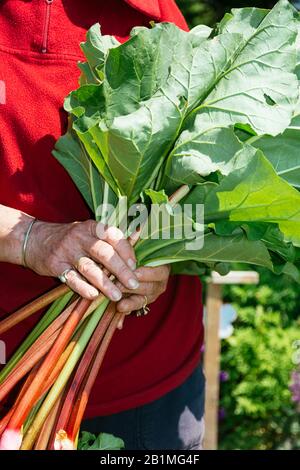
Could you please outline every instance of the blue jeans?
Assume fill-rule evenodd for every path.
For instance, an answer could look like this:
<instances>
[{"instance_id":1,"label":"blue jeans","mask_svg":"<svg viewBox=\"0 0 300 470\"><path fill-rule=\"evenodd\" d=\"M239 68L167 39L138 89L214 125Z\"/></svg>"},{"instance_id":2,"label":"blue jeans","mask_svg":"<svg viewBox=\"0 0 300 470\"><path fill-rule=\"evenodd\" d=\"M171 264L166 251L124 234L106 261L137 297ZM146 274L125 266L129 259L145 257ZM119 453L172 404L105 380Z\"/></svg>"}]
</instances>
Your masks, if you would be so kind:
<instances>
[{"instance_id":1,"label":"blue jeans","mask_svg":"<svg viewBox=\"0 0 300 470\"><path fill-rule=\"evenodd\" d=\"M203 418L204 412L205 381L201 365L198 366L188 379L181 385L159 399L146 405L123 412L107 416L89 419L84 421L81 429L96 434L103 432L112 434L123 439L127 450L196 450L201 449L204 431L204 422Z\"/></svg>"}]
</instances>

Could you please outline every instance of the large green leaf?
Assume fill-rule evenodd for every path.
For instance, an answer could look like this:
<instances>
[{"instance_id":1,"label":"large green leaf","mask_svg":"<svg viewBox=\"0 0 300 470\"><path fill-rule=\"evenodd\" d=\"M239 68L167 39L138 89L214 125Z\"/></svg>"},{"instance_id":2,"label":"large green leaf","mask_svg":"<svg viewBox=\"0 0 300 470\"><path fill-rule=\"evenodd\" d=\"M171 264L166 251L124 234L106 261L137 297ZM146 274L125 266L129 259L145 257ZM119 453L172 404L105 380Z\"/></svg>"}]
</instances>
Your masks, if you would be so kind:
<instances>
[{"instance_id":1,"label":"large green leaf","mask_svg":"<svg viewBox=\"0 0 300 470\"><path fill-rule=\"evenodd\" d=\"M256 12L251 9L237 13L227 21L223 30L235 34L239 31L240 41L240 46L234 57L230 56L225 68L216 75L210 91L202 102L191 114L186 124L188 130L193 132L220 125L240 124L252 128L254 133L276 135L283 131L290 123L298 99L297 78L294 73L296 62L297 14L295 9L286 0L281 0L268 14ZM216 36L214 40L219 41L220 36Z\"/></svg>"},{"instance_id":2,"label":"large green leaf","mask_svg":"<svg viewBox=\"0 0 300 470\"><path fill-rule=\"evenodd\" d=\"M281 134L275 137L268 136L268 135L252 137L247 141L257 148L261 149L272 164L276 170L277 174L294 186L300 189L300 156L299 152L300 138L300 100L298 100L295 113L289 127ZM296 73L299 81L300 77L300 14L298 14L298 23L297 21L298 33L296 43L297 58ZM240 25L239 17L233 23L237 28L239 23ZM249 135L244 137L249 139ZM235 30L234 26L232 29Z\"/></svg>"},{"instance_id":3,"label":"large green leaf","mask_svg":"<svg viewBox=\"0 0 300 470\"><path fill-rule=\"evenodd\" d=\"M159 24L151 29L143 28L135 28L129 41L115 48L110 48L105 60L103 85L84 87L72 93L66 103L66 109L80 118L73 125L78 133L89 131L100 150L122 194L126 194L133 201L138 197L142 189L148 186L160 167L166 154L176 138L185 112L196 104L209 85L208 72L213 76L212 67L205 66L209 61L207 46L200 48L211 31L197 27L189 33L182 31L172 24ZM211 46L222 68L225 59L223 49L213 42ZM237 45L237 38L228 35L223 40L229 44Z\"/></svg>"},{"instance_id":4,"label":"large green leaf","mask_svg":"<svg viewBox=\"0 0 300 470\"><path fill-rule=\"evenodd\" d=\"M108 127L104 122L99 126L92 127L90 131L93 139L101 151L121 193L129 198L130 203L135 202L143 189L149 187L156 176L179 130L182 119L184 105L182 106L179 100L174 97L174 101L168 96L162 93L157 95L141 108L127 116L117 116ZM163 121L160 116L164 116Z\"/></svg>"},{"instance_id":5,"label":"large green leaf","mask_svg":"<svg viewBox=\"0 0 300 470\"><path fill-rule=\"evenodd\" d=\"M241 34L245 39L249 39L254 33L255 35L257 29L265 18L265 17L271 13L268 9L264 9L252 7L247 7L243 8L235 8L231 10L231 13L227 13L221 21L217 26L218 33L237 33ZM285 6L289 2L281 2L281 8Z\"/></svg>"},{"instance_id":6,"label":"large green leaf","mask_svg":"<svg viewBox=\"0 0 300 470\"><path fill-rule=\"evenodd\" d=\"M201 39L193 32L189 34L181 31L172 24L157 25L151 30L139 28L137 34L127 43L110 51L105 68L107 79L104 83L110 100L117 104L107 105L106 117L110 120L117 110L117 116L111 121L100 124L99 128L91 128L93 138L101 150L122 193L128 196L132 202L137 198L144 187L150 186L179 132L184 116L201 98L209 86L214 72L211 66L208 48L213 50L221 68L225 62L223 42L235 50L239 41L235 35L222 38L220 46L213 42L209 48L201 36Z\"/></svg>"},{"instance_id":7,"label":"large green leaf","mask_svg":"<svg viewBox=\"0 0 300 470\"><path fill-rule=\"evenodd\" d=\"M91 160L84 147L80 142L75 133L70 131L58 140L53 154L64 167L67 171L80 191L89 207L95 215L98 206L102 203L104 185L104 181Z\"/></svg>"},{"instance_id":8,"label":"large green leaf","mask_svg":"<svg viewBox=\"0 0 300 470\"><path fill-rule=\"evenodd\" d=\"M227 15L219 28L221 35L215 37L215 41L207 41L201 45L206 61L205 72L206 84L202 83L204 94L201 98L202 102L190 115L185 124L186 130L182 132L168 158L160 188L166 188L170 191L182 183L195 184L202 181L204 177L215 171L226 174L232 169L229 163L241 144L230 130L222 126L237 125L263 136L267 134L277 134L288 126L297 103L298 90L297 79L293 73L296 63L297 16L293 8L283 0L272 11L249 8L233 11L233 15ZM267 140L272 144L273 140L270 136ZM223 47L220 54L219 41ZM289 166L293 168L293 157Z\"/></svg>"},{"instance_id":9,"label":"large green leaf","mask_svg":"<svg viewBox=\"0 0 300 470\"><path fill-rule=\"evenodd\" d=\"M154 29L139 28L133 32L132 38L124 44L109 51L104 67L105 77L102 85L84 87L72 93L67 103L68 109L79 118L73 125L77 132L90 132L94 141L99 148L122 194L127 195L132 202L138 198L141 191L147 187L159 168L167 151L171 146L178 133L186 106L182 96L182 86L170 74L169 65L173 60L176 48L181 44L183 38L193 38L173 25L157 25ZM193 50L193 43L190 39L190 50ZM165 86L169 78L170 84Z\"/></svg>"},{"instance_id":10,"label":"large green leaf","mask_svg":"<svg viewBox=\"0 0 300 470\"><path fill-rule=\"evenodd\" d=\"M249 140L253 146L262 150L265 155L272 164L278 175L283 178L292 185L300 189L300 115L296 115L293 119L290 125L282 134L275 137L266 136L262 136L259 138L254 138Z\"/></svg>"},{"instance_id":11,"label":"large green leaf","mask_svg":"<svg viewBox=\"0 0 300 470\"><path fill-rule=\"evenodd\" d=\"M273 270L273 266L269 252L264 243L259 240L249 240L240 229L237 234L231 234L224 236L216 234L210 229L203 225L204 220L201 219L202 209L201 205L197 219L195 208L196 204L201 204L208 197L205 191L199 192L195 190L183 200L181 208L185 210L172 212L167 204L158 208L153 206L147 224L143 227L141 238L136 247L136 252L139 263L153 266L168 263L191 261L212 267L219 263L242 262L264 266ZM211 185L209 192L214 190L215 185ZM199 188L206 185L199 185Z\"/></svg>"},{"instance_id":12,"label":"large green leaf","mask_svg":"<svg viewBox=\"0 0 300 470\"><path fill-rule=\"evenodd\" d=\"M255 241L259 240L262 241L268 250L271 256L273 264L273 271L279 274L284 272L288 274L298 282L300 282L300 273L295 264L297 260L296 250L292 243L287 243L284 239L284 237L277 224L273 224L256 222L239 223L241 222L232 223L228 224L226 220L222 222L218 222L214 227L215 231L218 235L225 236L244 232L249 240Z\"/></svg>"},{"instance_id":13,"label":"large green leaf","mask_svg":"<svg viewBox=\"0 0 300 470\"><path fill-rule=\"evenodd\" d=\"M84 147L90 158L99 172L107 183L109 184L111 189L115 194L119 195L119 189L117 183L116 183L108 165L106 163L99 148L96 144L90 132L86 131L87 132L80 132L77 134Z\"/></svg>"},{"instance_id":14,"label":"large green leaf","mask_svg":"<svg viewBox=\"0 0 300 470\"><path fill-rule=\"evenodd\" d=\"M281 134L273 138L270 136L259 136L253 137L250 141L254 147L261 149L269 160L273 165L278 175L279 175L291 184L299 189L300 187L300 156L299 152L300 138L300 99L297 104L296 111L289 127ZM300 23L298 20L298 33L296 44L297 54L297 60L296 73L299 81L300 79ZM297 16L300 21L300 15Z\"/></svg>"},{"instance_id":15,"label":"large green leaf","mask_svg":"<svg viewBox=\"0 0 300 470\"><path fill-rule=\"evenodd\" d=\"M93 434L86 431L82 431L78 444L78 450L97 450L95 451L119 450L124 449L125 445L123 440L112 435L107 433L100 433L97 437Z\"/></svg>"},{"instance_id":16,"label":"large green leaf","mask_svg":"<svg viewBox=\"0 0 300 470\"><path fill-rule=\"evenodd\" d=\"M238 151L242 149L242 145L231 128L216 127L202 132L200 131L198 135L194 134L191 140L185 140L185 135L181 135L177 141L175 147L169 155L164 171L164 178L161 183L161 187L166 187L170 192L181 184L196 184L204 181L204 178L214 172L218 171L226 175L232 170L230 163Z\"/></svg>"},{"instance_id":17,"label":"large green leaf","mask_svg":"<svg viewBox=\"0 0 300 470\"><path fill-rule=\"evenodd\" d=\"M244 234L239 234L225 237L219 236L211 232L204 235L203 247L199 250L191 250L187 249L187 240L182 240L171 243L162 240L158 241L154 240L144 240L138 244L136 251L137 257L140 263L153 266L169 263L187 261L195 261L199 263L213 266L217 263L223 262L228 263L240 262L262 266L272 269L273 267L271 259L267 249L263 243L259 241L249 241Z\"/></svg>"},{"instance_id":18,"label":"large green leaf","mask_svg":"<svg viewBox=\"0 0 300 470\"><path fill-rule=\"evenodd\" d=\"M273 167L260 151L247 147L246 151L240 153L240 160L237 165L238 168L222 179L219 185L210 189L205 201L205 218L207 223L213 223L217 225L218 221L247 222L262 222L277 223L287 240L300 246L300 193L277 175ZM197 199L197 187L194 191L194 198Z\"/></svg>"},{"instance_id":19,"label":"large green leaf","mask_svg":"<svg viewBox=\"0 0 300 470\"><path fill-rule=\"evenodd\" d=\"M80 79L81 84L90 83L97 83L103 80L103 69L108 51L120 44L115 38L114 36L108 35L102 35L100 25L97 23L90 28L87 33L86 41L81 44L81 48L87 60L86 62L80 62L79 66L82 72Z\"/></svg>"}]
</instances>

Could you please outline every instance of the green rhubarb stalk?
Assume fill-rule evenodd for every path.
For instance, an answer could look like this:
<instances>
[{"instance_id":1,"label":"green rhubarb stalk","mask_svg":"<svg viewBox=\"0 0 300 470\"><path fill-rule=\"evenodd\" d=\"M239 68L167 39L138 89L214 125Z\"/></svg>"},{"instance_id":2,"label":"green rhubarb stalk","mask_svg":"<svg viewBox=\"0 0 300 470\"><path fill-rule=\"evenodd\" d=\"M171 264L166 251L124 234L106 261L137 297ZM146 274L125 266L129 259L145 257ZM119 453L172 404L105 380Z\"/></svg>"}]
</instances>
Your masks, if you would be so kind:
<instances>
[{"instance_id":1,"label":"green rhubarb stalk","mask_svg":"<svg viewBox=\"0 0 300 470\"><path fill-rule=\"evenodd\" d=\"M36 404L32 407L28 416L29 417L27 417L22 429L23 434L25 434L30 427L42 404L44 399L45 399L46 393L45 393Z\"/></svg>"},{"instance_id":2,"label":"green rhubarb stalk","mask_svg":"<svg viewBox=\"0 0 300 470\"><path fill-rule=\"evenodd\" d=\"M46 450L50 439L51 439L51 434L57 418L57 414L58 414L61 406L61 402L63 398L63 394L61 394L48 416L43 425L34 446L34 450Z\"/></svg>"},{"instance_id":3,"label":"green rhubarb stalk","mask_svg":"<svg viewBox=\"0 0 300 470\"><path fill-rule=\"evenodd\" d=\"M102 303L91 316L84 330L56 381L50 390L34 420L23 439L21 449L26 450L31 449L40 430L44 422L65 386L88 343L109 302L107 298Z\"/></svg>"},{"instance_id":4,"label":"green rhubarb stalk","mask_svg":"<svg viewBox=\"0 0 300 470\"><path fill-rule=\"evenodd\" d=\"M12 356L1 371L0 374L0 384L1 384L25 353L32 345L36 340L46 329L53 321L63 310L71 299L74 294L73 292L68 292L68 293L56 300L41 319L28 336Z\"/></svg>"},{"instance_id":5,"label":"green rhubarb stalk","mask_svg":"<svg viewBox=\"0 0 300 470\"><path fill-rule=\"evenodd\" d=\"M67 424L75 402L76 397L87 374L91 364L93 362L93 358L107 330L115 312L115 304L111 303L106 310L93 333L93 334L83 355L78 366L75 374L65 398L64 402L56 427L56 432L62 429L66 429Z\"/></svg>"},{"instance_id":6,"label":"green rhubarb stalk","mask_svg":"<svg viewBox=\"0 0 300 470\"><path fill-rule=\"evenodd\" d=\"M102 341L91 362L89 369L86 374L85 379L82 383L68 421L67 426L62 429L65 430L67 438L76 449L76 438L77 438L82 420L90 394L101 367L107 350L119 323L123 315L122 313L116 313L106 331Z\"/></svg>"}]
</instances>

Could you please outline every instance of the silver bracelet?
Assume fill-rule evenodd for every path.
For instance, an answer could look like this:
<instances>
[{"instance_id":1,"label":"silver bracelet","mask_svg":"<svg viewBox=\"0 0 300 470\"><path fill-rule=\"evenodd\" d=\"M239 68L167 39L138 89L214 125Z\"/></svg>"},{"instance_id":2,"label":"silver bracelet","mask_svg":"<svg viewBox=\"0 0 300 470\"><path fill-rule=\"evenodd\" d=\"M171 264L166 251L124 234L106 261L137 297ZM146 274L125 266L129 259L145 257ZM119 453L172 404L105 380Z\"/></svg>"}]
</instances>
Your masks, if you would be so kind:
<instances>
[{"instance_id":1,"label":"silver bracelet","mask_svg":"<svg viewBox=\"0 0 300 470\"><path fill-rule=\"evenodd\" d=\"M25 268L28 267L26 261L26 251L28 243L29 238L32 230L33 226L37 219L35 217L31 222L25 234L23 243L22 248L22 264Z\"/></svg>"}]
</instances>

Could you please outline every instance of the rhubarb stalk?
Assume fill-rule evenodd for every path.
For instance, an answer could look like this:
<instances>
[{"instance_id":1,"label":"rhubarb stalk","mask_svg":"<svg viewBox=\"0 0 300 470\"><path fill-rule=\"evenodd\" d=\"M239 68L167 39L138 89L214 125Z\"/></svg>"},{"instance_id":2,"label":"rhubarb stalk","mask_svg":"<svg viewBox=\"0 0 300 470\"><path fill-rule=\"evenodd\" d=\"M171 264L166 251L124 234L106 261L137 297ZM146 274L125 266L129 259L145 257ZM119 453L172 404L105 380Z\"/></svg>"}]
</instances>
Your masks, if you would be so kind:
<instances>
[{"instance_id":1,"label":"rhubarb stalk","mask_svg":"<svg viewBox=\"0 0 300 470\"><path fill-rule=\"evenodd\" d=\"M2 401L19 381L45 356L57 338L60 330L58 332L54 332L52 336L40 346L41 347L32 352L26 353L22 359L22 360L5 379L0 386L0 401Z\"/></svg>"},{"instance_id":2,"label":"rhubarb stalk","mask_svg":"<svg viewBox=\"0 0 300 470\"><path fill-rule=\"evenodd\" d=\"M57 400L54 406L50 412L43 425L34 446L35 451L36 450L46 450L48 445L48 443L51 437L52 429L55 424L57 417L57 413L59 412L61 405L61 398L63 395L62 393L61 395Z\"/></svg>"},{"instance_id":3,"label":"rhubarb stalk","mask_svg":"<svg viewBox=\"0 0 300 470\"><path fill-rule=\"evenodd\" d=\"M61 285L51 291L43 295L37 299L13 313L6 318L0 322L0 335L30 316L50 304L58 298L67 293L70 289L65 285Z\"/></svg>"},{"instance_id":4,"label":"rhubarb stalk","mask_svg":"<svg viewBox=\"0 0 300 470\"><path fill-rule=\"evenodd\" d=\"M20 391L19 392L16 400L13 406L1 420L0 423L0 436L6 427L9 421L16 406L19 402L21 398L26 392L28 389L30 384L33 379L34 375L35 375L39 365L38 363L35 367L33 367L30 373L22 386Z\"/></svg>"}]
</instances>

